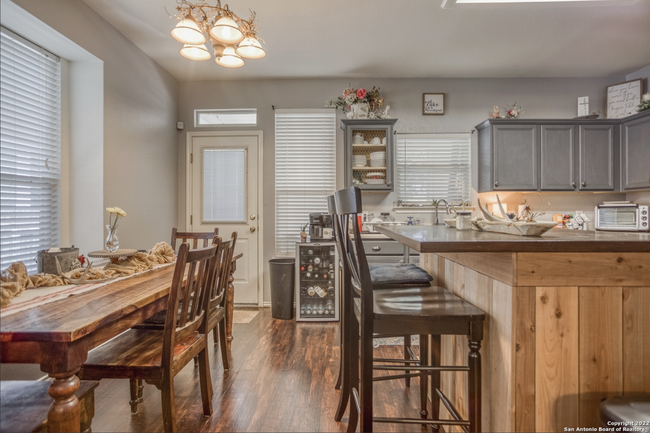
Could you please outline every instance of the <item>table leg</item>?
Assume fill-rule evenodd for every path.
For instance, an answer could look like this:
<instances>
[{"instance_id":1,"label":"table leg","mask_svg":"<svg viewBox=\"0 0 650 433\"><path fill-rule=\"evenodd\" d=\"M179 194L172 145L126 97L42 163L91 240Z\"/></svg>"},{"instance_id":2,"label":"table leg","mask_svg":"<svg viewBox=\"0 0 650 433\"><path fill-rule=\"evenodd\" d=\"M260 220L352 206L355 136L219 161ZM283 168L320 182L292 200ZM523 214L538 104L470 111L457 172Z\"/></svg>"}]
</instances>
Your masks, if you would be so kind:
<instances>
[{"instance_id":1,"label":"table leg","mask_svg":"<svg viewBox=\"0 0 650 433\"><path fill-rule=\"evenodd\" d=\"M233 322L234 300L234 273L236 270L236 261L234 261L231 266L227 289L226 298L226 335L227 333L226 342L226 346L229 352L231 349L231 343L233 339L232 332Z\"/></svg>"},{"instance_id":2,"label":"table leg","mask_svg":"<svg viewBox=\"0 0 650 433\"><path fill-rule=\"evenodd\" d=\"M75 394L79 387L80 381L76 374L80 369L76 369L73 371L62 373L51 373L50 375L54 380L50 386L48 392L54 401L48 412L48 432L79 432L80 428L80 404Z\"/></svg>"}]
</instances>

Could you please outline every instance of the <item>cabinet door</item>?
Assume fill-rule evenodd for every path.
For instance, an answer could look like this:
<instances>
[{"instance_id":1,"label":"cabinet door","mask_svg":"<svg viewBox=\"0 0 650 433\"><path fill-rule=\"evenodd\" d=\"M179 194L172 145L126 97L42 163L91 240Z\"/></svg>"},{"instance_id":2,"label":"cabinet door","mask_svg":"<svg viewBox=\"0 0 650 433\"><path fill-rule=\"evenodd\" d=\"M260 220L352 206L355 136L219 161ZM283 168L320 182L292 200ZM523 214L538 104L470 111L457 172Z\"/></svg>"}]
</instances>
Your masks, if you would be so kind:
<instances>
[{"instance_id":1,"label":"cabinet door","mask_svg":"<svg viewBox=\"0 0 650 433\"><path fill-rule=\"evenodd\" d=\"M650 189L650 112L645 117L631 121L622 123L621 140L621 149L622 161L621 165L622 173L622 190Z\"/></svg>"},{"instance_id":2,"label":"cabinet door","mask_svg":"<svg viewBox=\"0 0 650 433\"><path fill-rule=\"evenodd\" d=\"M527 191L538 189L538 142L536 125L495 125L493 130L494 180L494 190Z\"/></svg>"},{"instance_id":3,"label":"cabinet door","mask_svg":"<svg viewBox=\"0 0 650 433\"><path fill-rule=\"evenodd\" d=\"M394 161L393 140L393 126L397 119L383 120L341 120L345 135L346 161L345 183L346 187L357 186L364 191L388 192L393 191L393 165Z\"/></svg>"},{"instance_id":4,"label":"cabinet door","mask_svg":"<svg viewBox=\"0 0 650 433\"><path fill-rule=\"evenodd\" d=\"M603 191L615 189L615 125L579 125L579 189L582 191Z\"/></svg>"},{"instance_id":5,"label":"cabinet door","mask_svg":"<svg viewBox=\"0 0 650 433\"><path fill-rule=\"evenodd\" d=\"M541 125L541 155L540 186L542 191L574 191L576 187L575 174L575 152L574 135L575 129L573 125Z\"/></svg>"}]
</instances>

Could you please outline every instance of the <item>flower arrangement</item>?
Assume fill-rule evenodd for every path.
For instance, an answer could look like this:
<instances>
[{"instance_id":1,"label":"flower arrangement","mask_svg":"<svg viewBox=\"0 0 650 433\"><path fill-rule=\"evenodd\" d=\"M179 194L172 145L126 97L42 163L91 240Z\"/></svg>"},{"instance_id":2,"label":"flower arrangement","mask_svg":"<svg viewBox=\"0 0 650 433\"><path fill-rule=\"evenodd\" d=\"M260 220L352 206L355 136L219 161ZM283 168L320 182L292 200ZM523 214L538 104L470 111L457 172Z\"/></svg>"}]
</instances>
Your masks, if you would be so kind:
<instances>
[{"instance_id":1,"label":"flower arrangement","mask_svg":"<svg viewBox=\"0 0 650 433\"><path fill-rule=\"evenodd\" d=\"M120 217L124 217L128 214L120 208L118 207L109 207L105 209L108 211L109 215L109 224L111 231L115 231L116 227L117 229L117 224ZM113 216L115 217L113 221Z\"/></svg>"},{"instance_id":2,"label":"flower arrangement","mask_svg":"<svg viewBox=\"0 0 650 433\"><path fill-rule=\"evenodd\" d=\"M348 88L344 89L343 94L336 99L328 101L326 107L341 109L346 112L350 112L353 105L367 103L369 106L368 118L374 119L381 118L387 118L389 117L387 113L390 107L388 106L382 111L378 109L384 106L384 98L380 96L380 88L373 86L369 92L364 88L356 89L350 86Z\"/></svg>"},{"instance_id":3,"label":"flower arrangement","mask_svg":"<svg viewBox=\"0 0 650 433\"><path fill-rule=\"evenodd\" d=\"M506 117L509 118L517 118L524 114L525 110L525 107L517 106L517 102L513 103L511 107L504 107L504 110L506 110Z\"/></svg>"},{"instance_id":4,"label":"flower arrangement","mask_svg":"<svg viewBox=\"0 0 650 433\"><path fill-rule=\"evenodd\" d=\"M650 93L645 93L642 97L641 105L640 103L637 108L637 112L641 112L643 111L650 110Z\"/></svg>"}]
</instances>

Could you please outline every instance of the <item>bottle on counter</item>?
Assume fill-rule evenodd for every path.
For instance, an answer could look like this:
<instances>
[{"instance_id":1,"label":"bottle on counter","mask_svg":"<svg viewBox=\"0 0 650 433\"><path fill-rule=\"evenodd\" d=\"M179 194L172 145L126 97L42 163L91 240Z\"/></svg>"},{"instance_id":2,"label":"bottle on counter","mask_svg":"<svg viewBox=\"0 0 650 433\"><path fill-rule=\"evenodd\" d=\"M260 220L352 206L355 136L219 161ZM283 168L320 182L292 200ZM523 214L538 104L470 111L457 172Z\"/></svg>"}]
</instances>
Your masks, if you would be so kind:
<instances>
[{"instance_id":1,"label":"bottle on counter","mask_svg":"<svg viewBox=\"0 0 650 433\"><path fill-rule=\"evenodd\" d=\"M471 212L469 211L459 211L457 212L456 221L456 229L459 230L471 230Z\"/></svg>"}]
</instances>

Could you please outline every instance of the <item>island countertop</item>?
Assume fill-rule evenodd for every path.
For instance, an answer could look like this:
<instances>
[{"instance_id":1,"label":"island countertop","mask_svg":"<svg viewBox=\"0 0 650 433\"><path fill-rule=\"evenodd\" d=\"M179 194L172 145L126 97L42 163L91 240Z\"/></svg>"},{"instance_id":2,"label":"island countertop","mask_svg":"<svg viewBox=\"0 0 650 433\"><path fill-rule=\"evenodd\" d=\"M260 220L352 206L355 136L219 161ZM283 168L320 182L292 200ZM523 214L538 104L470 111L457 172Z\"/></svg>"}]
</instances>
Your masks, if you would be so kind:
<instances>
[{"instance_id":1,"label":"island countertop","mask_svg":"<svg viewBox=\"0 0 650 433\"><path fill-rule=\"evenodd\" d=\"M568 253L581 252L650 252L650 234L646 233L589 231L583 231L560 229L553 229L547 232L540 237L511 235L473 230L461 231L442 225L421 225L415 226L399 225L397 226L376 226L377 231L421 253L487 252L564 252Z\"/></svg>"}]
</instances>

